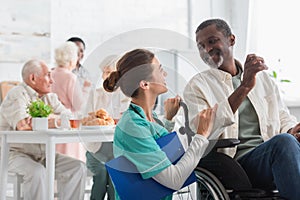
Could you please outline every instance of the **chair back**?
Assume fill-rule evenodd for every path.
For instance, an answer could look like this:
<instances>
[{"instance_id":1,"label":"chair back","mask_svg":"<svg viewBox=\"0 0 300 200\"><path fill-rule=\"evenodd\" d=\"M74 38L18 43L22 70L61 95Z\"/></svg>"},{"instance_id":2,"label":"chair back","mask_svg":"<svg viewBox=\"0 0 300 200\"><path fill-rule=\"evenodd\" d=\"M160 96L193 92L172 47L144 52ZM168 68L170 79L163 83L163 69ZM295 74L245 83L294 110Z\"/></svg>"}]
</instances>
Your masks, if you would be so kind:
<instances>
[{"instance_id":1,"label":"chair back","mask_svg":"<svg viewBox=\"0 0 300 200\"><path fill-rule=\"evenodd\" d=\"M7 94L10 89L18 85L19 84L21 83L18 81L3 81L1 82L0 83L0 94L1 92L0 99L1 97L0 102L2 102L3 101Z\"/></svg>"}]
</instances>

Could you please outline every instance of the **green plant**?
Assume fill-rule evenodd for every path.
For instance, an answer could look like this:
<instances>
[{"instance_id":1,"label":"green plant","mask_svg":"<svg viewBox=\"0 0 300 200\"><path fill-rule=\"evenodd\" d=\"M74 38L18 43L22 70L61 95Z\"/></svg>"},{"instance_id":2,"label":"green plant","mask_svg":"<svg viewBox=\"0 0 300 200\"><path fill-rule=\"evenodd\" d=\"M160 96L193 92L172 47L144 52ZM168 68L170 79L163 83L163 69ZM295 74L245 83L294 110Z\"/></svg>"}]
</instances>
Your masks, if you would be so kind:
<instances>
[{"instance_id":1,"label":"green plant","mask_svg":"<svg viewBox=\"0 0 300 200\"><path fill-rule=\"evenodd\" d=\"M38 100L30 102L30 103L27 107L27 112L28 112L30 116L35 117L48 117L53 111L52 107L49 105L45 104L42 100L38 99Z\"/></svg>"},{"instance_id":2,"label":"green plant","mask_svg":"<svg viewBox=\"0 0 300 200\"><path fill-rule=\"evenodd\" d=\"M277 72L273 70L271 74L270 73L270 77L271 77L280 82L292 82L290 80L286 79L279 79L278 76Z\"/></svg>"},{"instance_id":3,"label":"green plant","mask_svg":"<svg viewBox=\"0 0 300 200\"><path fill-rule=\"evenodd\" d=\"M270 74L269 73L270 77L272 77L275 81L280 82L292 82L288 79L280 79L278 75L281 70L279 68L279 72L278 72L274 70L272 70ZM278 64L279 62L278 66L281 66L281 59L278 59Z\"/></svg>"}]
</instances>

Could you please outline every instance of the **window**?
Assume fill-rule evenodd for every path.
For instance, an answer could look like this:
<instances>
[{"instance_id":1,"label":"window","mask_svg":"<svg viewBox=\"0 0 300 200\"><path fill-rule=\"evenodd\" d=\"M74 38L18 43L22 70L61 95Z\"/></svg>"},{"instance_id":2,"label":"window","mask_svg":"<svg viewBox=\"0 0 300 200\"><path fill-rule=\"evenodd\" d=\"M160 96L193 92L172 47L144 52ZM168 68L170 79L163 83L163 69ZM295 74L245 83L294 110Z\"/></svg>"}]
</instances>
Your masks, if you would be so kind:
<instances>
[{"instance_id":1,"label":"window","mask_svg":"<svg viewBox=\"0 0 300 200\"><path fill-rule=\"evenodd\" d=\"M291 83L279 83L279 86L284 93L284 98L289 101L290 100L300 99L300 95L295 88L299 88L300 84L300 80L299 75L300 71L299 54L300 40L298 39L300 35L300 31L298 19L300 18L299 6L298 6L297 1L289 0L282 1L264 0L265 1L257 0L253 0L250 5L250 24L248 32L249 33L248 52L253 52L260 56L264 57L270 73L274 70L278 73L278 79L288 79L292 81Z\"/></svg>"}]
</instances>

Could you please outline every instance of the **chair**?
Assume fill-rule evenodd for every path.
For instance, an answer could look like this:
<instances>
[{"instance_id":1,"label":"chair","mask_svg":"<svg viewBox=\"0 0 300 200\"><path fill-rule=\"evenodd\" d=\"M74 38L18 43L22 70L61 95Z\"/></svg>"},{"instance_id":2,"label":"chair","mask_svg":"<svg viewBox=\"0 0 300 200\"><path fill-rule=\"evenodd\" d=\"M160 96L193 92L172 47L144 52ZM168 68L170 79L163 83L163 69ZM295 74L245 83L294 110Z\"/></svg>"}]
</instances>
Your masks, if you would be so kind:
<instances>
[{"instance_id":1,"label":"chair","mask_svg":"<svg viewBox=\"0 0 300 200\"><path fill-rule=\"evenodd\" d=\"M16 173L13 173L9 172L8 175L8 184L11 184L12 186L13 192L12 197L10 196L7 197L8 200L21 200L24 198L21 196L22 192L22 188L23 176ZM10 89L16 86L21 83L18 81L3 81L1 82L0 83L0 103L3 101L7 94Z\"/></svg>"},{"instance_id":2,"label":"chair","mask_svg":"<svg viewBox=\"0 0 300 200\"><path fill-rule=\"evenodd\" d=\"M16 86L21 83L18 81L2 81L0 84L0 92L1 94L0 99L1 97L0 102L2 102L3 101L5 97L9 90L15 86Z\"/></svg>"},{"instance_id":3,"label":"chair","mask_svg":"<svg viewBox=\"0 0 300 200\"><path fill-rule=\"evenodd\" d=\"M22 193L22 188L23 176L16 173L8 172L8 179L7 177L8 185L12 185L12 193L7 196L6 199L9 200L23 200Z\"/></svg>"}]
</instances>

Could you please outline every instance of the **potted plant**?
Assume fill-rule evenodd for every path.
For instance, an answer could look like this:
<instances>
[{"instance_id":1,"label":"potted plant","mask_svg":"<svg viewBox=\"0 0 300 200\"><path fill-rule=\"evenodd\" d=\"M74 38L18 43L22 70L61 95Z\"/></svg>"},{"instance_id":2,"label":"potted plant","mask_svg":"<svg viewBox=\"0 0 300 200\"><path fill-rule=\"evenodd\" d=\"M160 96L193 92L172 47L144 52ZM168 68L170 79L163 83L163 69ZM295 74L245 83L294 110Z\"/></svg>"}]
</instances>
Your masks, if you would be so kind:
<instances>
[{"instance_id":1,"label":"potted plant","mask_svg":"<svg viewBox=\"0 0 300 200\"><path fill-rule=\"evenodd\" d=\"M36 101L32 101L27 107L27 111L28 113L32 118L32 129L35 130L47 130L48 128L48 117L53 111L52 107L49 105L45 104L42 100L38 99Z\"/></svg>"}]
</instances>

